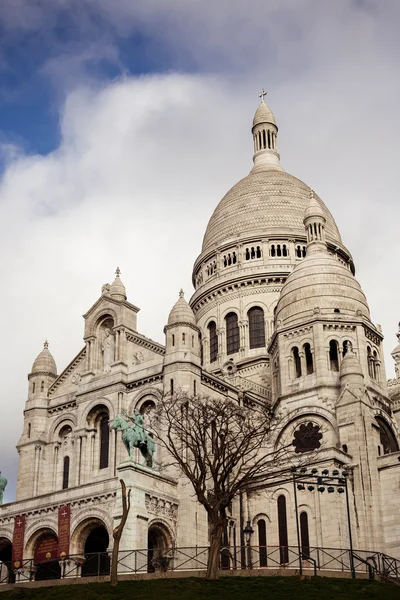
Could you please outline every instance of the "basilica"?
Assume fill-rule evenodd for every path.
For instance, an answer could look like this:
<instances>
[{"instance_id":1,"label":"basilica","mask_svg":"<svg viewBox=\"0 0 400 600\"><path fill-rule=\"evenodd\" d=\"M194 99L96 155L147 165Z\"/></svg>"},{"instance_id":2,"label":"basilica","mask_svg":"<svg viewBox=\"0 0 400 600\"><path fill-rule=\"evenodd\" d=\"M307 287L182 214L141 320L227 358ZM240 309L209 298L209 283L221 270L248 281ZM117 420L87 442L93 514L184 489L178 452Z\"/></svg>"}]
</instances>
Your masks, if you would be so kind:
<instances>
[{"instance_id":1,"label":"basilica","mask_svg":"<svg viewBox=\"0 0 400 600\"><path fill-rule=\"evenodd\" d=\"M157 569L157 555L184 547L188 556L209 544L207 515L194 496L190 486L178 475L157 469L157 443L154 449L154 460L143 458L136 448L130 461L117 427L110 427L120 415L130 416L145 432L151 430L150 416L163 394L205 395L270 405L280 426L271 440L272 447L288 440L296 458L315 451L313 474L345 474L346 493L331 480L331 487L295 485L289 480L277 480L268 486L254 484L233 502L223 542L227 569L245 544L254 549L252 566L269 566L270 549L277 549L273 565L290 564L292 547L301 546L305 564L315 548L343 550L350 548L400 557L400 342L392 354L396 364L396 379L386 380L381 327L371 321L368 302L357 279L352 254L344 244L332 214L313 188L286 172L279 159L277 121L262 95L252 123L254 150L252 170L226 193L210 218L192 276L194 292L189 300L181 291L164 327L165 344L156 343L140 331L139 308L130 302L118 268L113 283L100 286L102 292L84 315L83 349L59 372L47 341L30 369L24 415L24 426L17 446L19 461L16 502L0 505L0 581L58 576L67 563L72 577L93 574L92 557L101 573L107 573L114 528L122 518L120 478L131 492L131 507L120 545L127 567L148 571Z\"/></svg>"}]
</instances>

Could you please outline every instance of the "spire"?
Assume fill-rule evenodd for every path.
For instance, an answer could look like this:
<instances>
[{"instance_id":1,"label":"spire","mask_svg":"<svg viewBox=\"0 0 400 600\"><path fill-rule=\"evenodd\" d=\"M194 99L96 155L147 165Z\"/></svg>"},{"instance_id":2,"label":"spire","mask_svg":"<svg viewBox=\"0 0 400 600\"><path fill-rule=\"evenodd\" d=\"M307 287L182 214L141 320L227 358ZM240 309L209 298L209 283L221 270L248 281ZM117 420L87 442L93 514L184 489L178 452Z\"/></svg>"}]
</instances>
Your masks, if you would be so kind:
<instances>
[{"instance_id":1,"label":"spire","mask_svg":"<svg viewBox=\"0 0 400 600\"><path fill-rule=\"evenodd\" d=\"M264 98L267 94L263 88L259 95L261 101L254 116L252 129L254 145L254 154L253 158L254 164L253 170L261 170L268 169L283 170L279 161L280 157L277 151L277 137L278 129L275 118L271 110L266 103Z\"/></svg>"},{"instance_id":2,"label":"spire","mask_svg":"<svg viewBox=\"0 0 400 600\"><path fill-rule=\"evenodd\" d=\"M316 198L312 189L310 189L310 197L308 205L305 210L303 222L305 226L307 237L307 255L310 252L327 250L325 234L325 227L326 219L322 207Z\"/></svg>"},{"instance_id":3,"label":"spire","mask_svg":"<svg viewBox=\"0 0 400 600\"><path fill-rule=\"evenodd\" d=\"M111 285L109 291L109 295L116 300L123 301L127 299L126 290L124 285L120 277L121 272L119 267L117 267L115 273L116 276L114 281Z\"/></svg>"}]
</instances>

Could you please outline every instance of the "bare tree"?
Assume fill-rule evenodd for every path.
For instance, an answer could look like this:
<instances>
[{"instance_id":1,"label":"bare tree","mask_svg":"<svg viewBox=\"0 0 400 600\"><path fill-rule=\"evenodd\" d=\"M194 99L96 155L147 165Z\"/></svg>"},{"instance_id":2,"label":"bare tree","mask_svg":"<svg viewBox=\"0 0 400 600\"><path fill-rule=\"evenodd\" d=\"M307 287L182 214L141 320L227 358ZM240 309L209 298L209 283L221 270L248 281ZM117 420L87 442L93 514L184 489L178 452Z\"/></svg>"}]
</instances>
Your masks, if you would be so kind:
<instances>
[{"instance_id":1,"label":"bare tree","mask_svg":"<svg viewBox=\"0 0 400 600\"><path fill-rule=\"evenodd\" d=\"M111 586L117 586L118 582L118 560L119 548L120 542L130 509L130 499L131 491L130 489L127 495L126 490L126 486L124 481L120 479L122 498L122 515L120 523L114 528L113 533L114 542L113 547L112 554L111 577Z\"/></svg>"},{"instance_id":2,"label":"bare tree","mask_svg":"<svg viewBox=\"0 0 400 600\"><path fill-rule=\"evenodd\" d=\"M207 568L207 578L212 579L217 578L218 574L222 536L227 523L227 516L228 507L240 491L247 490L252 483L275 478L284 459L289 453L288 448L283 446L274 450L270 442L274 426L271 408L263 404L236 402L230 399L195 396L180 393L173 395L164 395L158 405L157 412L159 443L167 449L173 463L177 466L193 487L198 500L207 512L210 528L210 545Z\"/></svg>"}]
</instances>

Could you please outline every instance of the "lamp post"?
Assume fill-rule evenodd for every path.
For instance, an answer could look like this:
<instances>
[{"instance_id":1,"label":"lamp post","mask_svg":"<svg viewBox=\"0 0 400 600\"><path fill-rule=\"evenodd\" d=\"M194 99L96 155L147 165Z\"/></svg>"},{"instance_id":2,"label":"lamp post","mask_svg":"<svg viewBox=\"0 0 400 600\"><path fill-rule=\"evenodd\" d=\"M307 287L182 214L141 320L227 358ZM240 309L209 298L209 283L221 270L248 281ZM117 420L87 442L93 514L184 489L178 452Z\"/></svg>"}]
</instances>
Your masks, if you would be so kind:
<instances>
[{"instance_id":1,"label":"lamp post","mask_svg":"<svg viewBox=\"0 0 400 600\"><path fill-rule=\"evenodd\" d=\"M311 468L310 472L307 472L307 468L301 467L297 473L297 466L291 468L293 478L297 533L300 573L302 573L302 551L301 547L297 497L297 490L302 491L307 490L312 492L317 488L318 492L322 493L327 489L328 494L334 493L336 489L339 494L345 493L346 498L347 518L349 534L350 556L350 568L353 580L356 577L354 563L349 497L347 481L349 476L349 471L344 471L340 472L336 469L333 470L331 475L328 469L324 469L319 474L317 468Z\"/></svg>"},{"instance_id":2,"label":"lamp post","mask_svg":"<svg viewBox=\"0 0 400 600\"><path fill-rule=\"evenodd\" d=\"M252 570L251 544L250 546L251 538L251 537L254 532L253 528L252 528L250 520L248 520L246 526L243 530L245 540L246 544L247 562L247 568Z\"/></svg>"}]
</instances>

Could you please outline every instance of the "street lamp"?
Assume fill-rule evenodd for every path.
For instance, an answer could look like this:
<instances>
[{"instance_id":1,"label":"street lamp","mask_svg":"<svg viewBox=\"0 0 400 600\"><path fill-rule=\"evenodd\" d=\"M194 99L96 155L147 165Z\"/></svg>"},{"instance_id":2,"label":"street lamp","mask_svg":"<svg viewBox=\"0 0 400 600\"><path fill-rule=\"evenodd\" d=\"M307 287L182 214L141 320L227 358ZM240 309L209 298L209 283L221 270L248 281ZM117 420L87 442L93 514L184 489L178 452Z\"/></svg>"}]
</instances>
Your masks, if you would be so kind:
<instances>
[{"instance_id":1,"label":"street lamp","mask_svg":"<svg viewBox=\"0 0 400 600\"><path fill-rule=\"evenodd\" d=\"M250 520L248 520L246 526L243 530L244 538L246 543L247 555L247 565L248 569L252 569L251 550L251 544L250 546L251 537L254 532L253 528L252 528Z\"/></svg>"}]
</instances>

